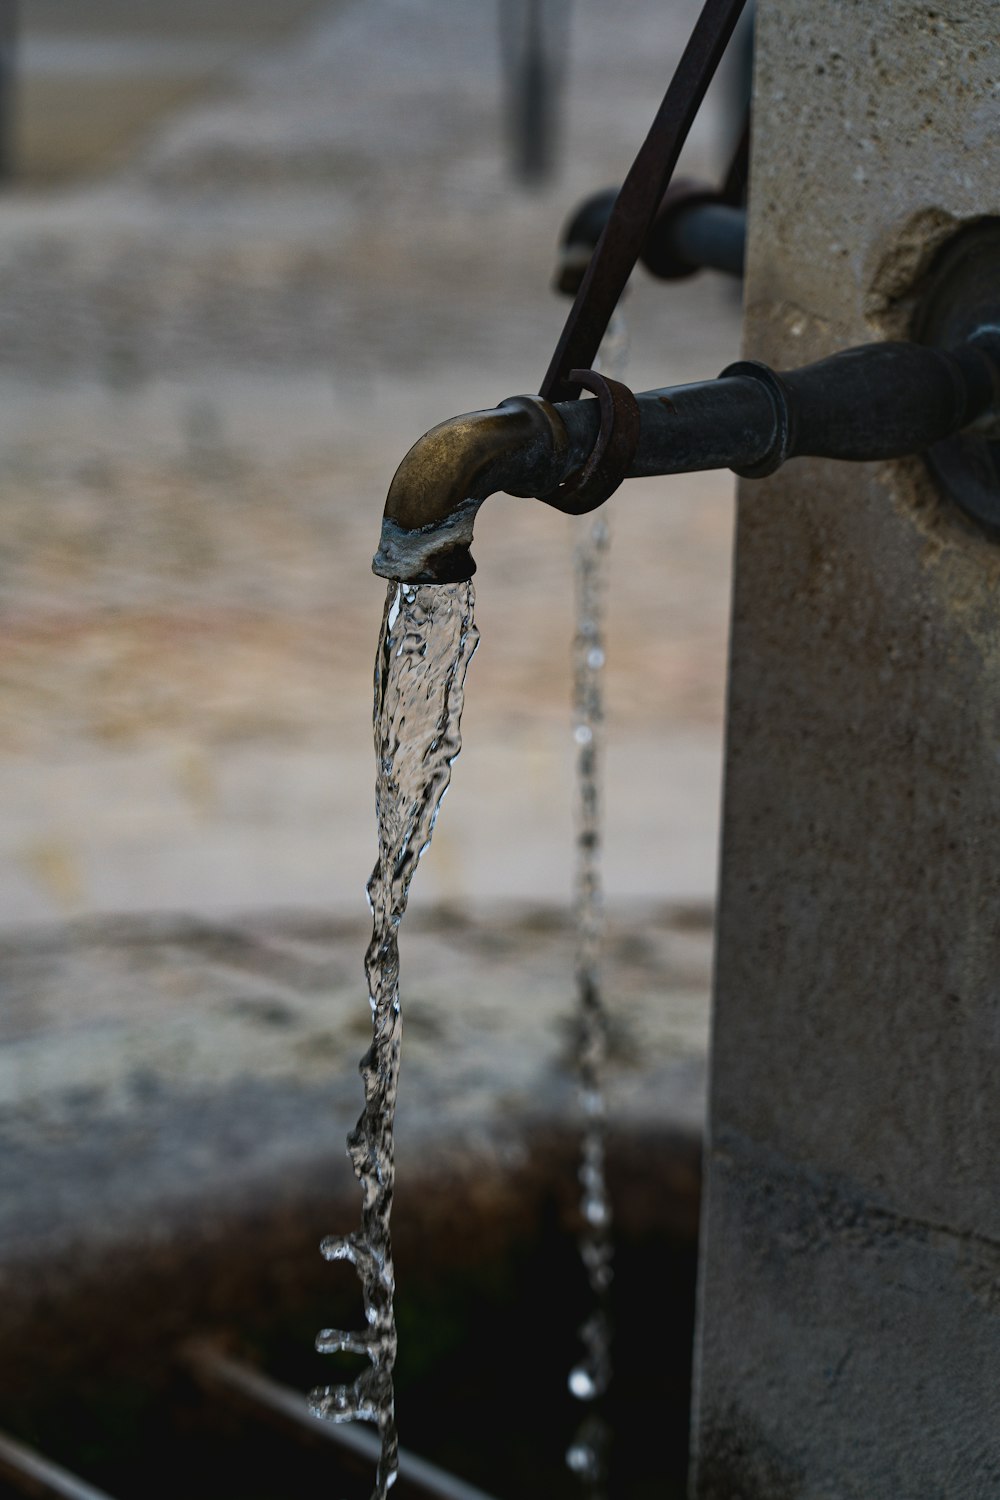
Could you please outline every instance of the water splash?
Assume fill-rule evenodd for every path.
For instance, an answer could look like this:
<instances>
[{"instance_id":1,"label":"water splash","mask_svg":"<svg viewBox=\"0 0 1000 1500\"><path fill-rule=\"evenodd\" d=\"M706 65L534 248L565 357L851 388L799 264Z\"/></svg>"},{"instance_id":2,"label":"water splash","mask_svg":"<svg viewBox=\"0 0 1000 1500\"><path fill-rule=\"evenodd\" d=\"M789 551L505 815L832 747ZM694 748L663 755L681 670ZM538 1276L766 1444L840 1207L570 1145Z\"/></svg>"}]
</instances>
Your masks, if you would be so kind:
<instances>
[{"instance_id":1,"label":"water splash","mask_svg":"<svg viewBox=\"0 0 1000 1500\"><path fill-rule=\"evenodd\" d=\"M568 1375L570 1393L591 1407L566 1451L566 1464L584 1483L589 1500L604 1500L611 1433L599 1405L610 1384L612 1331L608 1297L613 1277L613 1217L606 1179L606 1104L603 1083L608 1046L608 1017L602 993L600 966L604 932L600 801L603 706L601 675L605 662L604 623L609 547L609 526L603 515L586 526L575 547L576 625L573 652L573 695L574 737L577 747L576 879L575 902L576 944L575 971L577 997L575 1058L584 1123L579 1170L582 1228L577 1242L591 1293L591 1311L578 1330L583 1353ZM601 349L600 367L613 377L623 373L627 352L627 330L620 311L615 313Z\"/></svg>"},{"instance_id":2,"label":"water splash","mask_svg":"<svg viewBox=\"0 0 1000 1500\"><path fill-rule=\"evenodd\" d=\"M379 856L366 889L374 926L365 961L372 1020L372 1043L359 1064L364 1086L364 1109L346 1144L362 1193L361 1229L344 1237L330 1236L320 1246L325 1259L353 1264L360 1282L367 1327L358 1331L323 1329L315 1340L319 1352L365 1355L369 1366L351 1383L316 1388L308 1401L314 1415L338 1422L361 1420L376 1424L381 1439L373 1500L384 1500L398 1473L398 1445L394 1408L393 1373L397 1342L393 1301L395 1288L390 1229L394 1176L393 1126L399 1074L401 1037L398 933L416 866L431 840L438 813L460 746L465 674L480 638L473 619L473 584L419 586L389 585L375 666L374 725Z\"/></svg>"}]
</instances>

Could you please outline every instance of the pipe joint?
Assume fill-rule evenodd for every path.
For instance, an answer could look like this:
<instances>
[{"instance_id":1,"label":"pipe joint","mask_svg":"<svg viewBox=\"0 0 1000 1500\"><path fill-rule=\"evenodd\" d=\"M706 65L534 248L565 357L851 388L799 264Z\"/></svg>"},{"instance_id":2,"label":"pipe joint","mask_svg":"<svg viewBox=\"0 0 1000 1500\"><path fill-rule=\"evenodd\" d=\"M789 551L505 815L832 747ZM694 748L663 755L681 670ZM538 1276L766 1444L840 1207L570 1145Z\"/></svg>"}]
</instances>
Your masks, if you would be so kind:
<instances>
[{"instance_id":1,"label":"pipe joint","mask_svg":"<svg viewBox=\"0 0 1000 1500\"><path fill-rule=\"evenodd\" d=\"M525 497L556 487L563 476L570 450L568 433L554 406L536 396L514 396L494 408L458 416L436 426L415 443L396 470L387 498L378 552L373 561L373 570L381 576L419 583L457 582L472 577L476 566L470 551L475 517L484 498L497 491Z\"/></svg>"}]
</instances>

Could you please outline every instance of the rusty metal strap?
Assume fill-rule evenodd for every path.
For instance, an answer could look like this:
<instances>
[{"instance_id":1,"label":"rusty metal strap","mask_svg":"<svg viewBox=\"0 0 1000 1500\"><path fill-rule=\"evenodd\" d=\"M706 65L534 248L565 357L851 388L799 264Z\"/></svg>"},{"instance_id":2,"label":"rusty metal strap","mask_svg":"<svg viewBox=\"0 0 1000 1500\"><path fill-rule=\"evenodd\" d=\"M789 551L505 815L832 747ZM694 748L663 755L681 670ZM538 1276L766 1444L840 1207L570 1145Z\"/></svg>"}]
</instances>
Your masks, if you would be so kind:
<instances>
[{"instance_id":1,"label":"rusty metal strap","mask_svg":"<svg viewBox=\"0 0 1000 1500\"><path fill-rule=\"evenodd\" d=\"M584 515L604 503L626 478L638 445L641 427L640 411L637 398L627 386L596 371L572 369L569 378L574 384L590 391L599 398L600 428L594 447L583 465L571 474L554 490L541 494L537 498L567 514Z\"/></svg>"},{"instance_id":2,"label":"rusty metal strap","mask_svg":"<svg viewBox=\"0 0 1000 1500\"><path fill-rule=\"evenodd\" d=\"M552 402L575 399L581 388L569 378L573 369L590 369L613 312L636 263L695 117L745 4L745 0L706 0L700 15L648 133L618 193L611 215L591 258L538 394Z\"/></svg>"}]
</instances>

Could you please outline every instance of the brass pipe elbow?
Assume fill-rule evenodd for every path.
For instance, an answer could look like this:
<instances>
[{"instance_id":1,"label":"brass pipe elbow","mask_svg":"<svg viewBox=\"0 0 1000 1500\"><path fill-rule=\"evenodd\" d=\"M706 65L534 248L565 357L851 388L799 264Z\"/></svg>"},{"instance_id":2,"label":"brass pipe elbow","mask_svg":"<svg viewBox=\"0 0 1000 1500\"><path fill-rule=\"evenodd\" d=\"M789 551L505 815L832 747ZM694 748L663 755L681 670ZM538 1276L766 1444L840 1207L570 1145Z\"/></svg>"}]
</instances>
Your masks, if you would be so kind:
<instances>
[{"instance_id":1,"label":"brass pipe elbow","mask_svg":"<svg viewBox=\"0 0 1000 1500\"><path fill-rule=\"evenodd\" d=\"M499 490L528 497L552 488L562 479L569 451L569 437L560 415L552 405L536 396L519 396L503 401L498 407L458 416L436 426L419 439L402 460L391 483L385 507L379 548L373 561L373 572L386 578L415 583L457 582L470 578L476 569L470 550L475 516L484 498Z\"/></svg>"}]
</instances>

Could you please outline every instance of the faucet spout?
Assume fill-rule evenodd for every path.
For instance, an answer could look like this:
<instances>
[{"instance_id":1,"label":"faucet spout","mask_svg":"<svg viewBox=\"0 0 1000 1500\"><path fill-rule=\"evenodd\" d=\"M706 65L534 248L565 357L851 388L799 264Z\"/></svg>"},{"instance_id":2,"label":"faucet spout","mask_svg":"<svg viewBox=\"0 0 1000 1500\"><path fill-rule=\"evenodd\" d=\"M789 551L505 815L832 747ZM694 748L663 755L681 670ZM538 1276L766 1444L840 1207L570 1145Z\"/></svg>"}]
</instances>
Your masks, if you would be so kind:
<instances>
[{"instance_id":1,"label":"faucet spout","mask_svg":"<svg viewBox=\"0 0 1000 1500\"><path fill-rule=\"evenodd\" d=\"M476 569L470 550L475 517L484 498L499 490L526 497L553 488L563 476L570 447L569 433L554 406L536 396L514 396L494 408L457 416L436 426L417 441L402 460L391 483L385 507L379 547L373 562L373 572L387 578L416 583L458 582L470 578Z\"/></svg>"}]
</instances>

